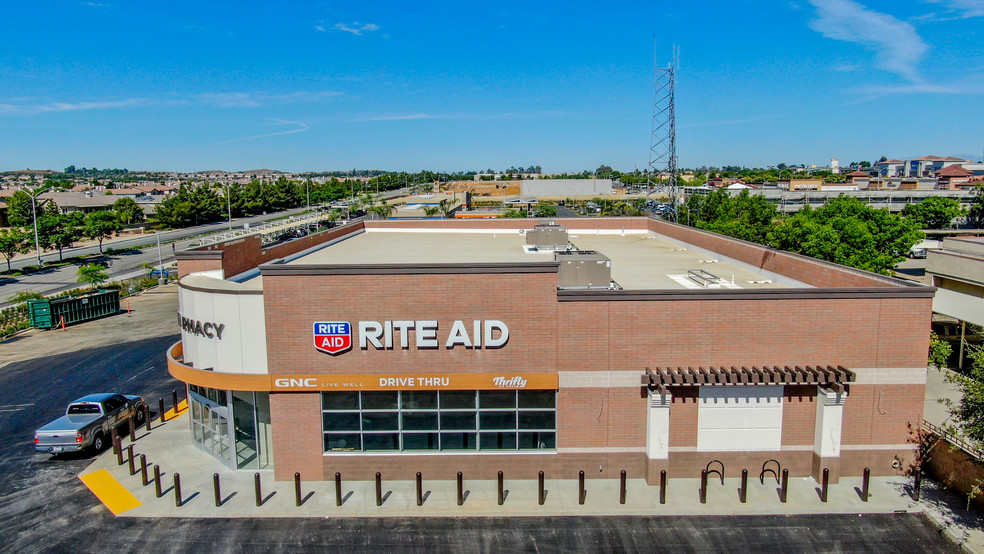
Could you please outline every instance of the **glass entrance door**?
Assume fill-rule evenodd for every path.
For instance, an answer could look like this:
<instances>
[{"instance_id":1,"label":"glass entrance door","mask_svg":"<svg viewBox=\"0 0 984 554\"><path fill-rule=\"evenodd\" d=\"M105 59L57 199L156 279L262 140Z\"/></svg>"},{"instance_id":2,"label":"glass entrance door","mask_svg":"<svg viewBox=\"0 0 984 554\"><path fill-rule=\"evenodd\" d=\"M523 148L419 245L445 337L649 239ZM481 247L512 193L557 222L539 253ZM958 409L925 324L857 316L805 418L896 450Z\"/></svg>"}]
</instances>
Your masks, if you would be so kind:
<instances>
[{"instance_id":1,"label":"glass entrance door","mask_svg":"<svg viewBox=\"0 0 984 554\"><path fill-rule=\"evenodd\" d=\"M216 402L217 398L209 398L198 394L192 390L189 399L191 406L191 414L192 436L197 446L228 465L233 466L231 442L229 423L229 408L223 403Z\"/></svg>"}]
</instances>

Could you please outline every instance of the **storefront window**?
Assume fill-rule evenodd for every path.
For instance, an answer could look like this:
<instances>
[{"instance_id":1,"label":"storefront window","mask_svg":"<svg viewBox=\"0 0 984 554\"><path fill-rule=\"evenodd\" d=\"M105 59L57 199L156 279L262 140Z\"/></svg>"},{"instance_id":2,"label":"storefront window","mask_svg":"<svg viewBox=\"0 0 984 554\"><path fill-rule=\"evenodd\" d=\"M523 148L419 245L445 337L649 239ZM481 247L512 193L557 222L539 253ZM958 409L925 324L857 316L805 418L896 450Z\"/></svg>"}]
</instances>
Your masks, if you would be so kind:
<instances>
[{"instance_id":1,"label":"storefront window","mask_svg":"<svg viewBox=\"0 0 984 554\"><path fill-rule=\"evenodd\" d=\"M556 390L536 391L404 391L322 392L324 447L326 452L526 450L556 448Z\"/></svg>"}]
</instances>

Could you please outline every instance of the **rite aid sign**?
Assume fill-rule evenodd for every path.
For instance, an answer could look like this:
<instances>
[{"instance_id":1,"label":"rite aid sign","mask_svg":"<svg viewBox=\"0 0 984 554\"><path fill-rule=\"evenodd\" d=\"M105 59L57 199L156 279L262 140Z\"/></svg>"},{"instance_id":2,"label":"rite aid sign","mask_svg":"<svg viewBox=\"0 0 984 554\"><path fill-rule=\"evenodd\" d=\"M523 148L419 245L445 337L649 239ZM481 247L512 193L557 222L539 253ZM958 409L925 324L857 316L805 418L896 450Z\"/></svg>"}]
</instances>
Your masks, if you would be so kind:
<instances>
[{"instance_id":1,"label":"rite aid sign","mask_svg":"<svg viewBox=\"0 0 984 554\"><path fill-rule=\"evenodd\" d=\"M375 349L393 349L398 342L400 349L408 350L410 346L410 332L414 333L414 344L417 349L438 349L443 341L444 348L451 350L458 346L470 349L495 349L503 347L509 340L509 328L500 320L474 320L468 325L462 320L453 321L448 332L444 335L437 320L388 320L386 321L358 321L358 339L360 348L367 351L371 345ZM351 324L347 321L320 321L313 324L313 333L314 345L317 350L335 355L351 350L353 343Z\"/></svg>"}]
</instances>

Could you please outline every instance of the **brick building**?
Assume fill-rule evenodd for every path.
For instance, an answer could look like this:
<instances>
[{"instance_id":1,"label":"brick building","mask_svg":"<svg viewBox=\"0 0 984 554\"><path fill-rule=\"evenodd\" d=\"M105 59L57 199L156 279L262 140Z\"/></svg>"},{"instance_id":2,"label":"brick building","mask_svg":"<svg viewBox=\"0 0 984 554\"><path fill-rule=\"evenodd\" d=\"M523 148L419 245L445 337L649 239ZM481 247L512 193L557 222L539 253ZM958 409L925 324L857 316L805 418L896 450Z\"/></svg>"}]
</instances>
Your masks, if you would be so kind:
<instances>
[{"instance_id":1,"label":"brick building","mask_svg":"<svg viewBox=\"0 0 984 554\"><path fill-rule=\"evenodd\" d=\"M663 469L672 477L696 477L712 459L722 461L730 474L774 459L793 476L858 475L868 466L876 476L903 472L916 452L912 433L921 423L933 288L832 264L649 218L556 219L558 227L535 227L535 220L365 221L263 249L257 235L179 253L181 341L168 350L170 373L190 386L192 438L203 450L240 469L272 468L277 478L329 479L336 471L356 479L370 479L377 470L388 478L409 479L419 470L434 478L453 478L456 471L491 480L501 470L511 478L532 478L541 470L554 479L585 471L589 477L616 478L621 470L654 483Z\"/></svg>"}]
</instances>

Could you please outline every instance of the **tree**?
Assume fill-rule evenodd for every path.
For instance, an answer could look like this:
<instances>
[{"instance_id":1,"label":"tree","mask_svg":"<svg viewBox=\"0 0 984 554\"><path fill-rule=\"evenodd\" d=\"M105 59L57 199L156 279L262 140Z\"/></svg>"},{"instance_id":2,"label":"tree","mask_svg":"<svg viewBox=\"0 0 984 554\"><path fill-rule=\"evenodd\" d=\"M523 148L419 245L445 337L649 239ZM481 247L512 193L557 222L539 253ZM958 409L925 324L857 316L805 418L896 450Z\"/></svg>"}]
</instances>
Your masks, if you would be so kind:
<instances>
[{"instance_id":1,"label":"tree","mask_svg":"<svg viewBox=\"0 0 984 554\"><path fill-rule=\"evenodd\" d=\"M536 217L555 217L558 212L557 207L549 204L538 204L534 211Z\"/></svg>"},{"instance_id":2,"label":"tree","mask_svg":"<svg viewBox=\"0 0 984 554\"><path fill-rule=\"evenodd\" d=\"M906 205L901 212L902 216L910 220L920 228L925 229L943 229L951 226L954 218L964 215L965 211L957 199L933 196L918 203Z\"/></svg>"},{"instance_id":3,"label":"tree","mask_svg":"<svg viewBox=\"0 0 984 554\"><path fill-rule=\"evenodd\" d=\"M143 208L139 206L135 200L129 197L120 197L113 205L113 210L123 225L129 225L133 223L141 221L143 217Z\"/></svg>"},{"instance_id":4,"label":"tree","mask_svg":"<svg viewBox=\"0 0 984 554\"><path fill-rule=\"evenodd\" d=\"M9 229L0 229L0 254L4 255L7 261L8 271L12 271L10 263L12 257L17 253L22 252L27 236L24 232L13 228Z\"/></svg>"},{"instance_id":5,"label":"tree","mask_svg":"<svg viewBox=\"0 0 984 554\"><path fill-rule=\"evenodd\" d=\"M442 214L444 218L452 217L454 210L454 206L451 202L446 199L442 199L439 203L439 207Z\"/></svg>"},{"instance_id":6,"label":"tree","mask_svg":"<svg viewBox=\"0 0 984 554\"><path fill-rule=\"evenodd\" d=\"M57 216L56 223L49 236L51 245L58 249L59 253L59 261L63 260L63 248L69 247L83 236L83 230L85 223L85 216L80 212L71 212Z\"/></svg>"},{"instance_id":7,"label":"tree","mask_svg":"<svg viewBox=\"0 0 984 554\"><path fill-rule=\"evenodd\" d=\"M777 248L873 272L890 275L897 264L904 260L904 256L924 235L913 222L882 209L872 208L856 198L841 196L831 200L824 206L815 210L808 205L792 216L776 224L768 234L768 244Z\"/></svg>"},{"instance_id":8,"label":"tree","mask_svg":"<svg viewBox=\"0 0 984 554\"><path fill-rule=\"evenodd\" d=\"M951 406L951 414L959 427L967 436L978 442L984 442L984 348L974 345L969 353L973 363L967 375L954 372L948 374L947 380L956 384L963 394L956 406Z\"/></svg>"},{"instance_id":9,"label":"tree","mask_svg":"<svg viewBox=\"0 0 984 554\"><path fill-rule=\"evenodd\" d=\"M978 229L984 227L984 186L979 186L974 189L974 195L970 201L971 206L968 212L968 223L974 228Z\"/></svg>"},{"instance_id":10,"label":"tree","mask_svg":"<svg viewBox=\"0 0 984 554\"><path fill-rule=\"evenodd\" d=\"M947 341L940 339L936 332L931 332L930 342L929 359L930 364L934 366L939 370L946 367L948 359L952 352L952 347Z\"/></svg>"},{"instance_id":11,"label":"tree","mask_svg":"<svg viewBox=\"0 0 984 554\"><path fill-rule=\"evenodd\" d=\"M384 202L370 208L370 211L382 219L386 219L393 215L396 211L396 207L390 204Z\"/></svg>"},{"instance_id":12,"label":"tree","mask_svg":"<svg viewBox=\"0 0 984 554\"><path fill-rule=\"evenodd\" d=\"M102 246L105 238L113 236L122 230L122 225L114 212L110 211L96 211L86 215L84 221L83 234L88 237L99 241L100 254L104 252Z\"/></svg>"},{"instance_id":13,"label":"tree","mask_svg":"<svg viewBox=\"0 0 984 554\"><path fill-rule=\"evenodd\" d=\"M436 205L424 205L423 210L425 217L432 218L437 216L441 211L441 207Z\"/></svg>"},{"instance_id":14,"label":"tree","mask_svg":"<svg viewBox=\"0 0 984 554\"><path fill-rule=\"evenodd\" d=\"M677 221L688 222L692 226L741 239L764 244L777 216L777 208L760 195L750 195L747 189L734 197L724 189L718 189L710 194L702 196L694 195L689 198L687 204L681 207Z\"/></svg>"},{"instance_id":15,"label":"tree","mask_svg":"<svg viewBox=\"0 0 984 554\"><path fill-rule=\"evenodd\" d=\"M12 226L26 227L33 226L34 218L32 204L32 196L23 190L18 190L4 200L7 205L7 217L8 223ZM36 208L41 208L41 206L36 206Z\"/></svg>"},{"instance_id":16,"label":"tree","mask_svg":"<svg viewBox=\"0 0 984 554\"><path fill-rule=\"evenodd\" d=\"M96 264L88 264L90 265L80 266L77 271L77 282L89 284L94 288L108 279L108 275L103 266Z\"/></svg>"}]
</instances>

